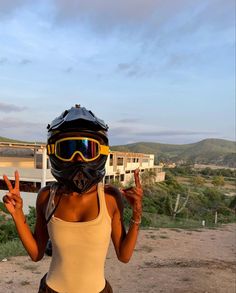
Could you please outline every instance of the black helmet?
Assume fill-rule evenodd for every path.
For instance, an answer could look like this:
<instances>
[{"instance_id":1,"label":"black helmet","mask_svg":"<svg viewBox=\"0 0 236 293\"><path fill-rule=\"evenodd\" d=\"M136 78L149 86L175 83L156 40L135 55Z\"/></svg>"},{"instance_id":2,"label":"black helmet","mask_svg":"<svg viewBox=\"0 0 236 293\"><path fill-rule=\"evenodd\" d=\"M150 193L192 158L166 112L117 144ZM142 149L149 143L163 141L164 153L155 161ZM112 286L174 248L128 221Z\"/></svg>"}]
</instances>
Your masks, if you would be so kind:
<instances>
[{"instance_id":1,"label":"black helmet","mask_svg":"<svg viewBox=\"0 0 236 293\"><path fill-rule=\"evenodd\" d=\"M61 136L66 137L66 134L70 135L78 133L91 136L96 139L102 140L103 144L108 146L108 139L107 134L108 126L104 122L104 121L98 118L90 111L80 105L76 105L68 110L66 110L58 117L54 119L50 125L48 125L48 145L55 143ZM71 162L66 162L61 160L53 154L48 153L51 165L51 173L57 180L60 183L67 186L71 190L75 191L81 194L87 191L94 185L101 181L105 174L105 164L107 159L107 155L100 155L96 160L88 162L81 161Z\"/></svg>"},{"instance_id":2,"label":"black helmet","mask_svg":"<svg viewBox=\"0 0 236 293\"><path fill-rule=\"evenodd\" d=\"M104 139L108 141L106 133L108 129L108 125L102 120L98 118L94 115L92 111L88 110L87 109L76 104L75 106L68 110L65 110L60 116L56 118L47 126L48 132L48 140L49 140L58 134L66 132L80 132L82 131L94 133Z\"/></svg>"}]
</instances>

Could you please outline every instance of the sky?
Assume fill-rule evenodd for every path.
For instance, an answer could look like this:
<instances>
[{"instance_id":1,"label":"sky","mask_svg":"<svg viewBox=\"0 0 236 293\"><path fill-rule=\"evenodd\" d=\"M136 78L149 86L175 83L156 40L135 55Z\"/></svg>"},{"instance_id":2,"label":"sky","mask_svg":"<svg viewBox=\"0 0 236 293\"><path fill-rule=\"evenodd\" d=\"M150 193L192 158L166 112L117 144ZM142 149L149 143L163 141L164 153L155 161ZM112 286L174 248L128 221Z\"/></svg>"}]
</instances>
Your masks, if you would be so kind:
<instances>
[{"instance_id":1,"label":"sky","mask_svg":"<svg viewBox=\"0 0 236 293\"><path fill-rule=\"evenodd\" d=\"M229 0L106 0L39 0L35 1L25 0L0 0L0 136L22 140L46 142L47 133L46 126L66 109L78 104L87 108L109 125L110 144L114 145L141 142L155 142L177 144L193 143L208 138L235 140L235 0Z\"/></svg>"}]
</instances>

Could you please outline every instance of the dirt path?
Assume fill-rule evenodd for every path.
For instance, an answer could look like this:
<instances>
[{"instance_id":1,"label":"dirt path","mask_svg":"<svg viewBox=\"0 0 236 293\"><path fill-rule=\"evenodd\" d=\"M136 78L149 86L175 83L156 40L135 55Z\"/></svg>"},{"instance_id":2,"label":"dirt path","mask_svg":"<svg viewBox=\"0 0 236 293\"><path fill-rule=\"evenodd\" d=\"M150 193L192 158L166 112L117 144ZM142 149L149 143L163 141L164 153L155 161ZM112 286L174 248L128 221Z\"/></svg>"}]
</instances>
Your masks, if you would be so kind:
<instances>
[{"instance_id":1,"label":"dirt path","mask_svg":"<svg viewBox=\"0 0 236 293\"><path fill-rule=\"evenodd\" d=\"M191 231L175 229L144 230L140 231L137 247L131 261L127 264L120 263L116 258L112 245L110 247L106 263L106 277L111 283L115 293L157 293L161 292L170 293L196 293L236 293L236 224L231 224L216 230L210 230L206 229L197 231ZM34 263L30 261L28 257L14 257L5 262L0 262L0 293L37 293L38 281L47 270L49 264L50 258L46 256L40 263Z\"/></svg>"}]
</instances>

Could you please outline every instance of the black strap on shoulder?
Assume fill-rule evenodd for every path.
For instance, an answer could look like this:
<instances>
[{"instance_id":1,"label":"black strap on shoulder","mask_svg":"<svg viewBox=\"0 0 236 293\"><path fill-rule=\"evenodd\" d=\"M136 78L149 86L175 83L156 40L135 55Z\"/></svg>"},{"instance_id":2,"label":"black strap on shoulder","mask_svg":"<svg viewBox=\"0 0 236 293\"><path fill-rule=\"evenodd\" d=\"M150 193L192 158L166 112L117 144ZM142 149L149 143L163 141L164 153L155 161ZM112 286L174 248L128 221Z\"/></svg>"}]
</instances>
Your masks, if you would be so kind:
<instances>
[{"instance_id":1,"label":"black strap on shoulder","mask_svg":"<svg viewBox=\"0 0 236 293\"><path fill-rule=\"evenodd\" d=\"M59 204L62 197L62 194L61 194L57 203L54 208L51 212L47 220L46 219L46 224L48 224L48 223L56 210Z\"/></svg>"}]
</instances>

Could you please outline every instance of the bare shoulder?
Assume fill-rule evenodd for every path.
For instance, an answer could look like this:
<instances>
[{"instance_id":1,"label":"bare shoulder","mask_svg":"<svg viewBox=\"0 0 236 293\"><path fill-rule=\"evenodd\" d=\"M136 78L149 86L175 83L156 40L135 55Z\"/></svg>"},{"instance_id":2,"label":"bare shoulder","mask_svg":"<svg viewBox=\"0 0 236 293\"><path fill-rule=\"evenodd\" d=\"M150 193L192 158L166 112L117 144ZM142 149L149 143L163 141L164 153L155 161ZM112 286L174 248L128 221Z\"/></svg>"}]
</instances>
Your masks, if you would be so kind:
<instances>
[{"instance_id":1,"label":"bare shoulder","mask_svg":"<svg viewBox=\"0 0 236 293\"><path fill-rule=\"evenodd\" d=\"M107 204L113 209L115 210L118 209L121 211L123 211L123 204L122 197L121 193L117 187L110 185L105 185L104 188L106 199Z\"/></svg>"}]
</instances>

